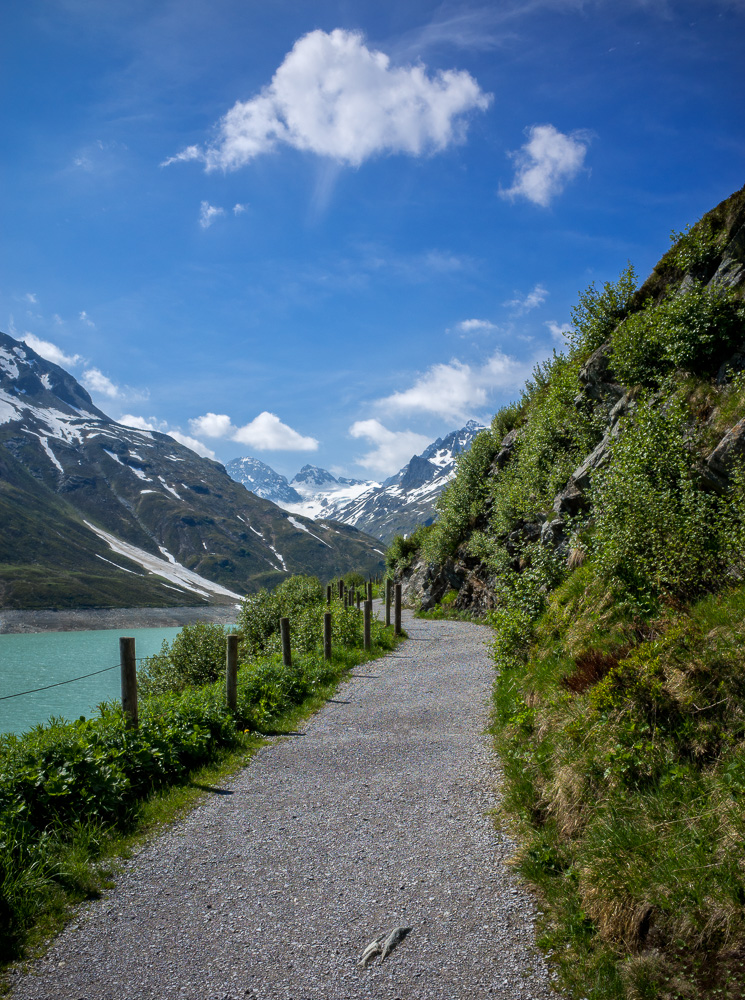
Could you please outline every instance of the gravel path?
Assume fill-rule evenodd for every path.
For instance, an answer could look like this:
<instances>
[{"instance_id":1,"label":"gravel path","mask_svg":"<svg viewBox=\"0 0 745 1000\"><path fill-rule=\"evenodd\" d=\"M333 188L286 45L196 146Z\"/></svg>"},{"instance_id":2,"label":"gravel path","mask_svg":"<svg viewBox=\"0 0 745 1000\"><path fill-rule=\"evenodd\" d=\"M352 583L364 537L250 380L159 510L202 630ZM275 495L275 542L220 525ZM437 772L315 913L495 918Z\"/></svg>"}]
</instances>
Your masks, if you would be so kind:
<instances>
[{"instance_id":1,"label":"gravel path","mask_svg":"<svg viewBox=\"0 0 745 1000\"><path fill-rule=\"evenodd\" d=\"M534 904L505 863L515 846L494 828L490 816L498 773L485 734L493 669L483 628L469 623L420 621L404 615L410 639L385 658L360 667L302 732L264 747L228 788L207 798L195 811L138 854L103 899L87 905L30 973L16 976L15 1000L128 1000L176 997L192 1000L395 998L403 1000L473 1000L487 996L523 1000L553 997L548 970L533 946ZM355 964L366 944L380 932L402 924L413 929L383 963L378 960L363 970Z\"/></svg>"}]
</instances>

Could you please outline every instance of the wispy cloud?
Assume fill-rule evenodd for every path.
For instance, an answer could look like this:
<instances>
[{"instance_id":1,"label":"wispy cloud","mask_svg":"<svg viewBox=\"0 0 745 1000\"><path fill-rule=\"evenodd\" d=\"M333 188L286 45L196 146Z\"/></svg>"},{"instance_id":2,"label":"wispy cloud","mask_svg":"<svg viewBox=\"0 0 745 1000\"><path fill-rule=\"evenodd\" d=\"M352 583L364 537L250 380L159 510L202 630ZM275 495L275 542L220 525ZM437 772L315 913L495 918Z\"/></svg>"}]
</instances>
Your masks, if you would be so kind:
<instances>
[{"instance_id":1,"label":"wispy cloud","mask_svg":"<svg viewBox=\"0 0 745 1000\"><path fill-rule=\"evenodd\" d=\"M87 312L84 310L79 313L79 319L86 325L92 328L95 328L95 323L88 317Z\"/></svg>"},{"instance_id":2,"label":"wispy cloud","mask_svg":"<svg viewBox=\"0 0 745 1000\"><path fill-rule=\"evenodd\" d=\"M444 419L463 419L481 412L488 406L492 393L500 389L520 387L529 373L529 366L497 350L483 365L473 366L455 359L448 363L435 364L419 377L410 388L395 393L379 401L378 405L399 412L415 412L435 414Z\"/></svg>"},{"instance_id":3,"label":"wispy cloud","mask_svg":"<svg viewBox=\"0 0 745 1000\"><path fill-rule=\"evenodd\" d=\"M33 334L28 332L23 335L23 339L27 345L39 355L47 360L64 368L73 368L83 363L84 359L78 354L70 355L66 354L63 350L53 343L39 338Z\"/></svg>"},{"instance_id":4,"label":"wispy cloud","mask_svg":"<svg viewBox=\"0 0 745 1000\"><path fill-rule=\"evenodd\" d=\"M541 305L546 299L549 293L542 285L538 284L526 295L520 296L518 293L514 299L506 301L503 305L511 310L514 315L523 315Z\"/></svg>"},{"instance_id":5,"label":"wispy cloud","mask_svg":"<svg viewBox=\"0 0 745 1000\"><path fill-rule=\"evenodd\" d=\"M566 334L572 331L572 327L570 324L566 323L560 325L554 321L547 321L545 325L547 326L553 338L562 343L566 340Z\"/></svg>"},{"instance_id":6,"label":"wispy cloud","mask_svg":"<svg viewBox=\"0 0 745 1000\"><path fill-rule=\"evenodd\" d=\"M220 121L216 141L202 149L191 145L162 164L202 159L207 169L235 170L283 144L356 167L374 155L401 153L417 156L443 149L464 138L467 112L486 109L493 98L483 92L474 78L466 71L446 70L430 75L424 65L393 67L387 54L367 47L360 33L337 29L329 33L316 29L298 40L261 93L247 101L238 101Z\"/></svg>"},{"instance_id":7,"label":"wispy cloud","mask_svg":"<svg viewBox=\"0 0 745 1000\"><path fill-rule=\"evenodd\" d=\"M226 213L222 207L213 206L207 201L202 201L200 206L199 223L202 228L209 228L218 217L222 216Z\"/></svg>"},{"instance_id":8,"label":"wispy cloud","mask_svg":"<svg viewBox=\"0 0 745 1000\"><path fill-rule=\"evenodd\" d=\"M318 440L312 437L302 435L280 420L278 416L267 411L263 411L250 422L240 427L234 426L230 417L225 414L209 413L189 421L193 433L215 438L226 438L259 450L296 451L316 451L319 444Z\"/></svg>"},{"instance_id":9,"label":"wispy cloud","mask_svg":"<svg viewBox=\"0 0 745 1000\"><path fill-rule=\"evenodd\" d=\"M236 203L233 207L232 211L235 216L242 214L248 210L248 204L242 203Z\"/></svg>"},{"instance_id":10,"label":"wispy cloud","mask_svg":"<svg viewBox=\"0 0 745 1000\"><path fill-rule=\"evenodd\" d=\"M511 199L523 197L545 208L582 169L590 138L589 133L582 131L565 134L557 130L552 124L534 126L526 130L528 141L519 151L510 154L516 163L516 171L512 186L499 192L503 197Z\"/></svg>"},{"instance_id":11,"label":"wispy cloud","mask_svg":"<svg viewBox=\"0 0 745 1000\"><path fill-rule=\"evenodd\" d=\"M81 379L81 383L89 392L106 396L113 399L120 398L123 394L120 388L98 369L94 367L84 370Z\"/></svg>"},{"instance_id":12,"label":"wispy cloud","mask_svg":"<svg viewBox=\"0 0 745 1000\"><path fill-rule=\"evenodd\" d=\"M483 333L495 330L498 328L495 324L488 320L474 318L460 321L455 328L462 334L467 335L477 333Z\"/></svg>"},{"instance_id":13,"label":"wispy cloud","mask_svg":"<svg viewBox=\"0 0 745 1000\"><path fill-rule=\"evenodd\" d=\"M32 304L37 304L38 300L36 294L32 293L26 293L24 297L25 297L26 301Z\"/></svg>"},{"instance_id":14,"label":"wispy cloud","mask_svg":"<svg viewBox=\"0 0 745 1000\"><path fill-rule=\"evenodd\" d=\"M407 430L403 431L392 431L387 428L377 418L355 422L348 431L352 437L367 439L376 447L356 460L358 464L384 476L391 475L403 466L416 454L422 451L430 442L430 437Z\"/></svg>"}]
</instances>

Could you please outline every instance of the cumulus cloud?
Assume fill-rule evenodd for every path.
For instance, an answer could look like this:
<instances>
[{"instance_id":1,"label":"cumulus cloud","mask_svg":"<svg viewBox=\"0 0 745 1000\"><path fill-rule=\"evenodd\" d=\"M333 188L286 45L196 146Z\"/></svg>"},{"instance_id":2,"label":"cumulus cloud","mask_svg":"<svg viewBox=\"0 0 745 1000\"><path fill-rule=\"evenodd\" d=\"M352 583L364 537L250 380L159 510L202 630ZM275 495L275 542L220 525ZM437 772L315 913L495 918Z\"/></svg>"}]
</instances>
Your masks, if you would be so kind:
<instances>
[{"instance_id":1,"label":"cumulus cloud","mask_svg":"<svg viewBox=\"0 0 745 1000\"><path fill-rule=\"evenodd\" d=\"M208 169L234 170L283 144L354 166L375 155L401 153L417 156L442 149L464 138L466 127L465 115L472 110L486 110L492 99L469 73L455 70L439 71L430 76L424 65L394 67L385 53L367 48L360 33L337 29L329 33L316 29L298 40L261 93L247 101L239 101L220 119L216 141L203 149L191 145L162 164L201 159Z\"/></svg>"},{"instance_id":2,"label":"cumulus cloud","mask_svg":"<svg viewBox=\"0 0 745 1000\"><path fill-rule=\"evenodd\" d=\"M216 456L215 452L210 449L200 441L192 437L183 434L174 430L168 430L166 433L179 443L203 457L215 460Z\"/></svg>"},{"instance_id":3,"label":"cumulus cloud","mask_svg":"<svg viewBox=\"0 0 745 1000\"><path fill-rule=\"evenodd\" d=\"M375 418L356 422L350 427L349 432L352 437L366 439L376 446L356 461L360 465L384 476L393 474L404 465L416 454L422 451L431 442L429 437L408 430L402 431L391 431Z\"/></svg>"},{"instance_id":4,"label":"cumulus cloud","mask_svg":"<svg viewBox=\"0 0 745 1000\"><path fill-rule=\"evenodd\" d=\"M316 451L319 443L315 438L302 435L284 423L274 414L264 411L250 422L241 427L234 426L229 416L224 414L209 413L189 421L191 429L195 433L210 437L224 437L260 450Z\"/></svg>"},{"instance_id":5,"label":"cumulus cloud","mask_svg":"<svg viewBox=\"0 0 745 1000\"><path fill-rule=\"evenodd\" d=\"M379 405L398 411L436 414L445 419L463 419L483 410L487 405L492 392L502 388L518 388L529 374L529 367L497 350L482 366L473 366L455 359L448 363L439 363L432 366L416 380L413 386L379 401Z\"/></svg>"},{"instance_id":6,"label":"cumulus cloud","mask_svg":"<svg viewBox=\"0 0 745 1000\"><path fill-rule=\"evenodd\" d=\"M111 398L117 398L122 395L121 390L106 376L97 368L93 367L84 370L81 381L85 388L94 393L107 396Z\"/></svg>"},{"instance_id":7,"label":"cumulus cloud","mask_svg":"<svg viewBox=\"0 0 745 1000\"><path fill-rule=\"evenodd\" d=\"M226 437L231 436L235 429L232 425L230 417L224 414L216 414L209 412L207 414L189 421L190 426L193 432L197 434L209 437Z\"/></svg>"},{"instance_id":8,"label":"cumulus cloud","mask_svg":"<svg viewBox=\"0 0 745 1000\"><path fill-rule=\"evenodd\" d=\"M510 154L516 163L516 171L512 187L499 192L505 198L524 197L541 207L547 207L553 198L562 192L567 183L577 175L583 166L590 134L581 130L565 135L549 124L534 126L526 130L528 141L519 151Z\"/></svg>"},{"instance_id":9,"label":"cumulus cloud","mask_svg":"<svg viewBox=\"0 0 745 1000\"><path fill-rule=\"evenodd\" d=\"M542 285L537 284L530 293L524 296L517 295L515 298L504 303L504 306L511 309L514 315L522 315L541 305L546 299L549 293Z\"/></svg>"},{"instance_id":10,"label":"cumulus cloud","mask_svg":"<svg viewBox=\"0 0 745 1000\"><path fill-rule=\"evenodd\" d=\"M154 418L145 418L131 414L125 414L119 418L118 423L137 429L151 431L161 431L165 432L163 422L158 421Z\"/></svg>"},{"instance_id":11,"label":"cumulus cloud","mask_svg":"<svg viewBox=\"0 0 745 1000\"><path fill-rule=\"evenodd\" d=\"M63 350L53 343L39 338L33 334L27 332L23 336L24 342L34 351L39 355L49 361L62 367L67 368L75 367L82 363L84 359L79 354L67 355Z\"/></svg>"},{"instance_id":12,"label":"cumulus cloud","mask_svg":"<svg viewBox=\"0 0 745 1000\"><path fill-rule=\"evenodd\" d=\"M200 208L199 223L202 228L206 228L210 227L217 217L224 215L224 209L220 207L210 205L209 201L201 201Z\"/></svg>"}]
</instances>

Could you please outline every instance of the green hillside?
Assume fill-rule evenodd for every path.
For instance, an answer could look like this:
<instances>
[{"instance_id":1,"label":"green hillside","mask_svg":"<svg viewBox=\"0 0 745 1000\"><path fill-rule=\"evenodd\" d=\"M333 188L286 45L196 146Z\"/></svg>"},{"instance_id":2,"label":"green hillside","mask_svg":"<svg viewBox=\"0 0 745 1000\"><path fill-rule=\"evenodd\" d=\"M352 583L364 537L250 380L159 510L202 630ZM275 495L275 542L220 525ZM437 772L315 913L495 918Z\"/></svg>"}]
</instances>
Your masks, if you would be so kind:
<instances>
[{"instance_id":1,"label":"green hillside","mask_svg":"<svg viewBox=\"0 0 745 1000\"><path fill-rule=\"evenodd\" d=\"M640 289L630 265L616 282L581 293L565 350L536 369L517 403L500 411L459 464L457 477L443 496L436 524L392 545L387 560L412 601L427 609L449 609L484 616L493 627L496 667L494 727L506 775L504 819L516 828L521 846L515 863L544 899L541 943L550 952L569 995L580 999L745 997L745 278L745 188L680 235Z\"/></svg>"}]
</instances>

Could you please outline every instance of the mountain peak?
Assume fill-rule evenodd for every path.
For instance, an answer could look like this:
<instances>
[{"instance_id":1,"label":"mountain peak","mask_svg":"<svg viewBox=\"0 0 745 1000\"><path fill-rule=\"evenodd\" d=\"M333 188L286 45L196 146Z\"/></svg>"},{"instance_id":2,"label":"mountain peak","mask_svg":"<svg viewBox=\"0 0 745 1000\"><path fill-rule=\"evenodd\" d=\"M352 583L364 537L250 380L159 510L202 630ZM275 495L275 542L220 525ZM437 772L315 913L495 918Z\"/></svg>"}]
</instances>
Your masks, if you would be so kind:
<instances>
[{"instance_id":1,"label":"mountain peak","mask_svg":"<svg viewBox=\"0 0 745 1000\"><path fill-rule=\"evenodd\" d=\"M321 486L335 484L339 481L325 469L307 464L292 478L291 483L303 484L315 486Z\"/></svg>"}]
</instances>

